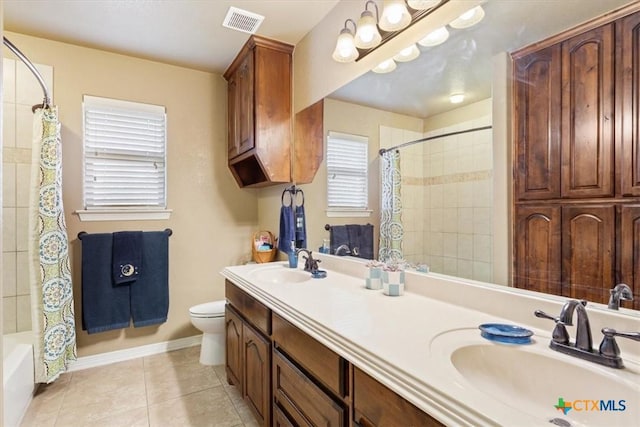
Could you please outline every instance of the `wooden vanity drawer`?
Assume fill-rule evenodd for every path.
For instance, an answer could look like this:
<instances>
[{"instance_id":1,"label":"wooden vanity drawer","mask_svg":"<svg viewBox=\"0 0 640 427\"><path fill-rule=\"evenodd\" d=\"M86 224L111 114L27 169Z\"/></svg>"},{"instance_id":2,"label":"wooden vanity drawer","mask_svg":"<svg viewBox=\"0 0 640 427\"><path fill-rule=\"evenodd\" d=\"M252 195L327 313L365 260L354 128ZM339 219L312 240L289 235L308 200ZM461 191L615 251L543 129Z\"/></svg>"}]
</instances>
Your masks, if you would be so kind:
<instances>
[{"instance_id":1,"label":"wooden vanity drawer","mask_svg":"<svg viewBox=\"0 0 640 427\"><path fill-rule=\"evenodd\" d=\"M272 339L276 347L281 349L291 358L306 370L312 373L313 377L336 394L336 396L343 398L348 394L347 380L348 374L348 363L337 354L300 330L281 317L274 313L272 317Z\"/></svg>"},{"instance_id":2,"label":"wooden vanity drawer","mask_svg":"<svg viewBox=\"0 0 640 427\"><path fill-rule=\"evenodd\" d=\"M413 426L428 427L445 426L438 421L428 415L400 396L357 368L354 368L354 384L353 388L354 402L354 421L359 425L364 427L375 426L379 427L390 426Z\"/></svg>"},{"instance_id":3,"label":"wooden vanity drawer","mask_svg":"<svg viewBox=\"0 0 640 427\"><path fill-rule=\"evenodd\" d=\"M251 296L229 281L225 279L225 296L231 305L235 307L246 320L267 336L271 335L271 310Z\"/></svg>"},{"instance_id":4,"label":"wooden vanity drawer","mask_svg":"<svg viewBox=\"0 0 640 427\"><path fill-rule=\"evenodd\" d=\"M288 416L294 426L321 426L334 427L347 425L347 411L342 405L334 400L320 388L282 354L274 349L273 356L273 392L275 406L280 406ZM285 424L281 420L278 424Z\"/></svg>"}]
</instances>

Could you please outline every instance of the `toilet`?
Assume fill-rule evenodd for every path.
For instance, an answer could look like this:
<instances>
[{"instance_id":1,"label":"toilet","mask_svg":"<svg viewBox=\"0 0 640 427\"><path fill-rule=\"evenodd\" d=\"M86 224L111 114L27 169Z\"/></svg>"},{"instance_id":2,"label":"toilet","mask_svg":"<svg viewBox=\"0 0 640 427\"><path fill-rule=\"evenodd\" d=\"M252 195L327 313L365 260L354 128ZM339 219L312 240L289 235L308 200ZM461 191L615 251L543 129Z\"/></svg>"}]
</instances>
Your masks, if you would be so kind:
<instances>
[{"instance_id":1,"label":"toilet","mask_svg":"<svg viewBox=\"0 0 640 427\"><path fill-rule=\"evenodd\" d=\"M221 365L225 363L225 337L224 333L225 315L225 300L219 300L194 306L189 309L190 316L192 324L198 329L203 332L200 357L199 362L204 365Z\"/></svg>"}]
</instances>

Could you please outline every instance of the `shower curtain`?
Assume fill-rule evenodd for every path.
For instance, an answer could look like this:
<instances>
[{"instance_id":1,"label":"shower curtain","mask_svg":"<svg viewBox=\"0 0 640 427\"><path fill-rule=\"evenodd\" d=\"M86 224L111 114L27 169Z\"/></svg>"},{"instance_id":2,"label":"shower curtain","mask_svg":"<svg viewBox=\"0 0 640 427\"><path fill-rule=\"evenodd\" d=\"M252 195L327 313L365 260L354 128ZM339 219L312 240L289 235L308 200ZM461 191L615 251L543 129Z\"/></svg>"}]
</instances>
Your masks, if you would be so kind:
<instances>
[{"instance_id":1,"label":"shower curtain","mask_svg":"<svg viewBox=\"0 0 640 427\"><path fill-rule=\"evenodd\" d=\"M32 326L35 337L34 349L36 382L50 383L66 370L69 360L76 360L76 341L73 302L73 291L69 259L69 246L63 209L62 190L60 125L57 115L57 107L38 108L34 114L30 202L29 215L29 239L30 281L32 316Z\"/></svg>"},{"instance_id":2,"label":"shower curtain","mask_svg":"<svg viewBox=\"0 0 640 427\"><path fill-rule=\"evenodd\" d=\"M379 260L385 262L403 259L402 241L403 237L401 194L400 154L398 150L391 151L387 151L382 154L382 166L381 171L382 175L381 210L379 251Z\"/></svg>"}]
</instances>

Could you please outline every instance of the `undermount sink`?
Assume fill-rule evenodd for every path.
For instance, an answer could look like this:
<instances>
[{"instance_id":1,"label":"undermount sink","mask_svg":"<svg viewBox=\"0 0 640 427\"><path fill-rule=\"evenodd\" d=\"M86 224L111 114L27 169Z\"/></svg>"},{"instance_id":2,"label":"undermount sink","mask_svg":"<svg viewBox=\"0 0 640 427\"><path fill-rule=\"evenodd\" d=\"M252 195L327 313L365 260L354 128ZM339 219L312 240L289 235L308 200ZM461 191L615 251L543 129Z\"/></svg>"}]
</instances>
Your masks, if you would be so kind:
<instances>
[{"instance_id":1,"label":"undermount sink","mask_svg":"<svg viewBox=\"0 0 640 427\"><path fill-rule=\"evenodd\" d=\"M608 368L555 352L548 348L548 338L539 338L529 345L511 345L494 343L481 338L479 331L467 330L459 330L441 335L432 342L433 355L442 362L448 375L460 387L493 404L507 405L515 413L520 412L546 422L553 420L555 424L568 426L597 425L638 426L640 419L640 409L637 404L640 393L640 371L635 363L624 369ZM555 406L564 406L559 399L566 404L573 403L573 407L565 412ZM477 402L479 407L483 406L482 402Z\"/></svg>"},{"instance_id":2,"label":"undermount sink","mask_svg":"<svg viewBox=\"0 0 640 427\"><path fill-rule=\"evenodd\" d=\"M253 271L251 274L256 280L275 284L286 283L300 283L311 279L311 274L302 270L288 268L288 266L279 264L275 266L270 266L266 268L259 268Z\"/></svg>"}]
</instances>

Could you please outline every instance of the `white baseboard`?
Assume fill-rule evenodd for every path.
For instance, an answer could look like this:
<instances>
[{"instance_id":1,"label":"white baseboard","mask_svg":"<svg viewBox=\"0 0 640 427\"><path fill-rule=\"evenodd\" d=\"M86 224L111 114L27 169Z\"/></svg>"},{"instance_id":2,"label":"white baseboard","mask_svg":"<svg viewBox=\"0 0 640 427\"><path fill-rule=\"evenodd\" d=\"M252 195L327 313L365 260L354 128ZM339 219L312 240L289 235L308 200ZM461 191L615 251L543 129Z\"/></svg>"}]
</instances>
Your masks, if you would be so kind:
<instances>
[{"instance_id":1,"label":"white baseboard","mask_svg":"<svg viewBox=\"0 0 640 427\"><path fill-rule=\"evenodd\" d=\"M201 343L202 335L194 336L152 344L88 356L80 357L75 361L70 363L68 372L78 371L86 369L128 360L167 352L198 345Z\"/></svg>"}]
</instances>

